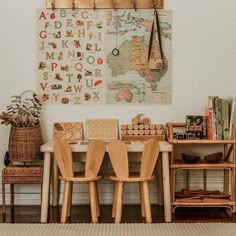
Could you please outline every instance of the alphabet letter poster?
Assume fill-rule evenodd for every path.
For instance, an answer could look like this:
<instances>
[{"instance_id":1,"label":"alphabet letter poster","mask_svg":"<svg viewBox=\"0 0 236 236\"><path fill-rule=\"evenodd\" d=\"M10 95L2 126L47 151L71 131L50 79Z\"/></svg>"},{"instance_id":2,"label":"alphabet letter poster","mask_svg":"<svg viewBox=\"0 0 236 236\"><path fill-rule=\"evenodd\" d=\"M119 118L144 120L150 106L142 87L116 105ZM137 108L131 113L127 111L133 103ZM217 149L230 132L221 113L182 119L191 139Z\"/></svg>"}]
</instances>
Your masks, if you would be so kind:
<instances>
[{"instance_id":1,"label":"alphabet letter poster","mask_svg":"<svg viewBox=\"0 0 236 236\"><path fill-rule=\"evenodd\" d=\"M53 11L48 9L37 10L37 70L38 92L41 99L44 104L171 104L171 79L172 57L171 47L172 43L172 24L171 11L167 10L158 10L160 19L162 45L167 66L160 70L150 70L148 64L148 57L149 41L153 18L153 10L148 9L144 10L123 10L101 9L97 10L83 9L57 9ZM158 55L160 54L157 36L153 41L152 51ZM118 56L112 53L114 48L118 49Z\"/></svg>"}]
</instances>

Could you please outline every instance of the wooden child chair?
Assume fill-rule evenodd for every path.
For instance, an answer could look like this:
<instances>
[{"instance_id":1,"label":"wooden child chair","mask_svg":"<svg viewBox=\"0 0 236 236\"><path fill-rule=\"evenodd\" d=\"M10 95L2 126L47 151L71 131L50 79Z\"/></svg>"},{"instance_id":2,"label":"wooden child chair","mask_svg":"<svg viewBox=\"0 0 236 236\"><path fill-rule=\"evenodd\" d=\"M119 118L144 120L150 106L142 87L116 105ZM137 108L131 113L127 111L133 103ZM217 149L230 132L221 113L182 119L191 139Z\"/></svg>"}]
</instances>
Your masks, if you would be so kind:
<instances>
[{"instance_id":1,"label":"wooden child chair","mask_svg":"<svg viewBox=\"0 0 236 236\"><path fill-rule=\"evenodd\" d=\"M96 182L102 178L102 176L97 176L102 163L104 157L105 151L105 144L101 141L97 140L93 140L89 141L86 155L85 172L81 173L77 173L73 171L73 161L72 152L70 146L66 141L62 140L54 141L54 156L56 159L61 174L58 178L65 181L63 200L62 206L61 219L61 223L66 223L67 219L71 214L71 202L72 194L73 182L88 182L89 185L90 203L92 222L97 224L99 215L100 215L98 194Z\"/></svg>"},{"instance_id":2,"label":"wooden child chair","mask_svg":"<svg viewBox=\"0 0 236 236\"><path fill-rule=\"evenodd\" d=\"M145 142L142 154L141 161L140 172L136 174L129 173L129 168L128 155L125 143L119 140L112 140L108 146L108 150L111 162L115 172L115 176L109 176L110 179L116 182L114 196L112 213L112 217L115 218L115 223L120 223L122 214L122 206L124 186L125 182L135 182L139 183L140 193L141 208L142 212L142 217L145 217L146 223L150 223L152 222L150 202L149 198L149 194L148 181L152 180L156 177L152 174L159 155L159 141L152 139Z\"/></svg>"}]
</instances>

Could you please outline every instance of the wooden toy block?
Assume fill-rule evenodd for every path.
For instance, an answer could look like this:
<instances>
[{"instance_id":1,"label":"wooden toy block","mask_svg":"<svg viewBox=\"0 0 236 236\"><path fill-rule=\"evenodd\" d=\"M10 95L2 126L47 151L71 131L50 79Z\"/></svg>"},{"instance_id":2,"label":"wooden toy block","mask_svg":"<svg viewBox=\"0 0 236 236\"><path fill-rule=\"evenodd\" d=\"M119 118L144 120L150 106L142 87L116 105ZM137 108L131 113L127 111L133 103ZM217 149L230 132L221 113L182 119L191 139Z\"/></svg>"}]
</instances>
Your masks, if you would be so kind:
<instances>
[{"instance_id":1,"label":"wooden toy block","mask_svg":"<svg viewBox=\"0 0 236 236\"><path fill-rule=\"evenodd\" d=\"M166 139L165 135L164 126L161 124L145 124L147 125L141 124L128 124L124 125L121 125L121 139L125 141L144 141L150 139L155 139L161 141L167 140Z\"/></svg>"},{"instance_id":2,"label":"wooden toy block","mask_svg":"<svg viewBox=\"0 0 236 236\"><path fill-rule=\"evenodd\" d=\"M70 143L73 143L83 139L83 123L81 122L55 122L53 126L53 136L54 140L63 139Z\"/></svg>"},{"instance_id":3,"label":"wooden toy block","mask_svg":"<svg viewBox=\"0 0 236 236\"><path fill-rule=\"evenodd\" d=\"M119 128L118 120L116 119L87 119L86 122L86 138L89 139L101 139L105 140L118 139L119 137L119 131L118 126Z\"/></svg>"}]
</instances>

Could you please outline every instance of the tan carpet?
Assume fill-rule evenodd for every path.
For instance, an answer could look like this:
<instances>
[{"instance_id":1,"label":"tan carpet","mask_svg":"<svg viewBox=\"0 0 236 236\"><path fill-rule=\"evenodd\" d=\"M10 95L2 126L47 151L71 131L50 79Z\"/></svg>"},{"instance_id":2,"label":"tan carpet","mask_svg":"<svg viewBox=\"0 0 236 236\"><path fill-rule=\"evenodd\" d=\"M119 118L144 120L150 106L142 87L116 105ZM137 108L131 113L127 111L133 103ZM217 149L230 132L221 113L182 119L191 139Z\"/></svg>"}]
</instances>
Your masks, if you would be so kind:
<instances>
[{"instance_id":1,"label":"tan carpet","mask_svg":"<svg viewBox=\"0 0 236 236\"><path fill-rule=\"evenodd\" d=\"M182 223L170 223L168 224L101 224L64 224L66 225L58 224L0 224L0 236L58 236L119 236L186 236L236 236L236 224L232 223L194 223L190 224Z\"/></svg>"}]
</instances>

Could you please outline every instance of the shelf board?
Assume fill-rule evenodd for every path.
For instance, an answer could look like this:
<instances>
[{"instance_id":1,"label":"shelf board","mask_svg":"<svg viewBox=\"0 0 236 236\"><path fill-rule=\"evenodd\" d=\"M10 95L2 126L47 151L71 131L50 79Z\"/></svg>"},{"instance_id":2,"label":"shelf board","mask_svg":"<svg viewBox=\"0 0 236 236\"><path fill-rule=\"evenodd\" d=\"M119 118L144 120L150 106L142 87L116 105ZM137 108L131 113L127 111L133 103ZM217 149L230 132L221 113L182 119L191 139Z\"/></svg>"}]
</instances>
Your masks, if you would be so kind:
<instances>
[{"instance_id":1,"label":"shelf board","mask_svg":"<svg viewBox=\"0 0 236 236\"><path fill-rule=\"evenodd\" d=\"M146 141L150 139L155 139L159 141L164 141L166 140L165 135L123 135L121 138L122 141Z\"/></svg>"},{"instance_id":2,"label":"shelf board","mask_svg":"<svg viewBox=\"0 0 236 236\"><path fill-rule=\"evenodd\" d=\"M229 199L217 199L209 198L205 198L203 199L177 199L171 204L174 206L185 206L183 207L190 206L197 206L202 207L211 206L228 207L233 205L233 201L232 203Z\"/></svg>"},{"instance_id":3,"label":"shelf board","mask_svg":"<svg viewBox=\"0 0 236 236\"><path fill-rule=\"evenodd\" d=\"M232 144L236 143L236 140L203 140L205 139L199 140L180 140L172 139L168 138L168 142L171 144Z\"/></svg>"},{"instance_id":4,"label":"shelf board","mask_svg":"<svg viewBox=\"0 0 236 236\"><path fill-rule=\"evenodd\" d=\"M236 167L236 165L230 162L222 162L224 161L217 163L208 163L203 160L201 160L197 163L191 164L193 163L187 163L181 160L175 160L175 161L172 165L171 163L171 168L176 169L227 169L231 168Z\"/></svg>"}]
</instances>

